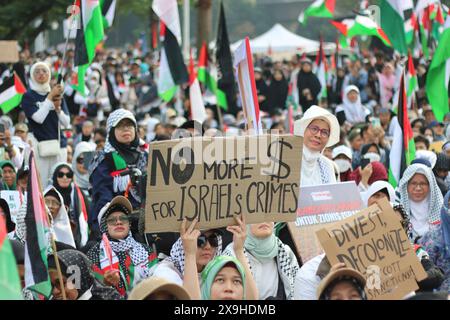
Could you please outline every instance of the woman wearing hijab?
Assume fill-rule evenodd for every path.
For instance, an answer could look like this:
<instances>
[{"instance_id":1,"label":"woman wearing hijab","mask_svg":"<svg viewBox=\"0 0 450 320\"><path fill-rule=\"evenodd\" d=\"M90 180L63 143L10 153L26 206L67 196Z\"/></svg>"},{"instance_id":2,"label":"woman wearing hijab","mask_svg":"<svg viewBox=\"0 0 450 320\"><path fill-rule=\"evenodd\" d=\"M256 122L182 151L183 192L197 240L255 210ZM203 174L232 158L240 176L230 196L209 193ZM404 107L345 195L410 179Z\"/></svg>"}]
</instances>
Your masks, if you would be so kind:
<instances>
[{"instance_id":1,"label":"woman wearing hijab","mask_svg":"<svg viewBox=\"0 0 450 320\"><path fill-rule=\"evenodd\" d=\"M345 116L345 120L352 125L359 123L365 123L366 117L370 112L361 102L360 92L357 86L350 85L345 88L343 98L343 103L336 108L336 114L343 112Z\"/></svg>"},{"instance_id":2,"label":"woman wearing hijab","mask_svg":"<svg viewBox=\"0 0 450 320\"><path fill-rule=\"evenodd\" d=\"M312 62L308 59L304 59L302 62L301 70L298 74L297 80L297 84L300 104L304 113L312 106L318 104L317 96L321 91L321 84L316 75L312 71Z\"/></svg>"},{"instance_id":3,"label":"woman wearing hijab","mask_svg":"<svg viewBox=\"0 0 450 320\"><path fill-rule=\"evenodd\" d=\"M44 192L44 197L45 203L51 214L52 218L52 226L54 230L57 241L62 242L71 246L74 248L76 247L71 224L66 208L64 204L64 200L62 196L55 187L49 186Z\"/></svg>"},{"instance_id":4,"label":"woman wearing hijab","mask_svg":"<svg viewBox=\"0 0 450 320\"><path fill-rule=\"evenodd\" d=\"M274 233L274 222L266 222L264 223L254 224L247 226L247 235L244 245L244 254L247 259L258 290L260 300L265 300L269 298L274 298L284 300L294 300L298 298L300 288L298 287L297 276L299 269L297 259L289 246L283 243ZM234 242L227 246L223 255L235 256Z\"/></svg>"},{"instance_id":5,"label":"woman wearing hijab","mask_svg":"<svg viewBox=\"0 0 450 320\"><path fill-rule=\"evenodd\" d=\"M1 175L1 179L0 190L4 190L15 191L17 188L17 178L16 169L12 162L8 160L5 160L0 162Z\"/></svg>"},{"instance_id":6,"label":"woman wearing hijab","mask_svg":"<svg viewBox=\"0 0 450 320\"><path fill-rule=\"evenodd\" d=\"M83 193L90 201L89 190L90 189L89 174L88 170L84 167L86 153L95 152L95 145L83 141L78 144L75 148L72 161L72 168L74 172L74 181L76 185L80 188Z\"/></svg>"},{"instance_id":7,"label":"woman wearing hijab","mask_svg":"<svg viewBox=\"0 0 450 320\"><path fill-rule=\"evenodd\" d=\"M97 216L102 207L115 196L127 194L133 208L139 208L141 201L140 194L145 194L145 190L139 190L137 186L132 185L131 176L136 169L144 174L147 170L147 162L148 156L144 148L145 142L139 139L137 129L137 124L134 115L129 111L122 109L118 109L111 113L107 121L107 141L105 145L104 150L97 154L89 171L92 188L92 203L90 220L93 230L97 224ZM133 168L133 172L129 170Z\"/></svg>"},{"instance_id":8,"label":"woman wearing hijab","mask_svg":"<svg viewBox=\"0 0 450 320\"><path fill-rule=\"evenodd\" d=\"M399 190L399 201L403 206L411 221L413 228L414 238L422 236L440 223L440 212L443 202L443 197L437 185L433 174L431 168L421 163L415 163L407 167L399 183L398 192Z\"/></svg>"},{"instance_id":9,"label":"woman wearing hijab","mask_svg":"<svg viewBox=\"0 0 450 320\"><path fill-rule=\"evenodd\" d=\"M16 224L15 223L12 219L9 206L6 200L0 198L0 216L3 216L5 219L7 232L8 234L8 238L13 239L14 239L14 232L16 228Z\"/></svg>"},{"instance_id":10,"label":"woman wearing hijab","mask_svg":"<svg viewBox=\"0 0 450 320\"><path fill-rule=\"evenodd\" d=\"M29 133L29 138L34 148L36 164L39 169L42 185L46 185L47 180L51 175L51 168L55 163L67 160L67 140L63 134L60 126L67 127L70 123L70 117L61 107L63 90L62 86L58 84L51 88L50 83L51 72L49 66L43 62L37 62L31 67L30 74L30 88L24 95L22 101L22 106L28 119ZM50 151L47 144L60 145L60 149L54 148Z\"/></svg>"},{"instance_id":11,"label":"woman wearing hijab","mask_svg":"<svg viewBox=\"0 0 450 320\"><path fill-rule=\"evenodd\" d=\"M103 85L102 81L102 76L100 70L95 69L88 75L87 86L89 90L89 95L85 97L77 92L74 99L75 103L85 106L87 111L87 118L95 122L103 121L106 117L105 113L108 113L111 109L111 105L108 96L107 88Z\"/></svg>"},{"instance_id":12,"label":"woman wearing hijab","mask_svg":"<svg viewBox=\"0 0 450 320\"><path fill-rule=\"evenodd\" d=\"M368 207L372 205L377 201L383 199L381 198L386 198L390 202L394 202L395 198L395 191L393 187L386 181L377 181L370 185L367 191L361 194L364 206Z\"/></svg>"},{"instance_id":13,"label":"woman wearing hijab","mask_svg":"<svg viewBox=\"0 0 450 320\"><path fill-rule=\"evenodd\" d=\"M246 289L245 282L246 276L244 268L236 258L227 256L218 256L208 263L201 275L202 277L201 294L202 300L246 300Z\"/></svg>"},{"instance_id":14,"label":"woman wearing hijab","mask_svg":"<svg viewBox=\"0 0 450 320\"><path fill-rule=\"evenodd\" d=\"M93 270L102 278L104 284L115 287L121 296L126 298L127 295L139 281L148 278L151 274L151 270L158 262L156 255L151 248L144 244L138 243L133 237L130 230L130 215L132 211L131 203L124 196L116 196L110 203L106 204L99 215L100 229L103 234L103 239L96 244L88 251L87 255L93 263Z\"/></svg>"},{"instance_id":15,"label":"woman wearing hijab","mask_svg":"<svg viewBox=\"0 0 450 320\"><path fill-rule=\"evenodd\" d=\"M267 111L271 116L275 110L278 109L285 110L286 101L288 93L288 83L283 74L282 70L275 70L272 77L268 90L268 98L266 110L262 111Z\"/></svg>"},{"instance_id":16,"label":"woman wearing hijab","mask_svg":"<svg viewBox=\"0 0 450 320\"><path fill-rule=\"evenodd\" d=\"M385 108L389 108L389 103L394 95L394 91L396 86L396 79L394 67L391 63L386 63L382 69L382 73L378 73L379 84L380 88L380 99L381 107Z\"/></svg>"},{"instance_id":17,"label":"woman wearing hijab","mask_svg":"<svg viewBox=\"0 0 450 320\"><path fill-rule=\"evenodd\" d=\"M339 124L335 116L323 108L316 106L312 106L306 111L301 119L295 121L294 128L294 135L304 136L304 141L302 158L301 179L301 186L310 186L333 183L336 183L335 169L332 161L327 158L322 154L324 149L334 145L339 142L340 130Z\"/></svg>"},{"instance_id":18,"label":"woman wearing hijab","mask_svg":"<svg viewBox=\"0 0 450 320\"><path fill-rule=\"evenodd\" d=\"M170 257L165 259L156 267L152 276L163 278L182 286L186 289L193 299L200 299L200 295L198 289L202 284L202 280L201 273L209 262L222 254L222 237L219 231L214 229L202 231L195 229L195 222L186 228L186 219L182 224L180 232L180 239L174 244L170 253ZM245 257L243 248L246 235L246 228L244 222L236 217L237 226L230 226L226 229L233 234L234 247L237 253L237 258L241 263L246 271L250 274L250 268ZM258 295L255 282L251 276L247 281L248 295L249 299L257 299Z\"/></svg>"},{"instance_id":19,"label":"woman wearing hijab","mask_svg":"<svg viewBox=\"0 0 450 320\"><path fill-rule=\"evenodd\" d=\"M118 300L122 298L114 288L103 285L100 281L96 279L92 271L92 264L84 254L76 250L66 249L67 250L58 251L57 254L62 275L65 286L64 289L68 300ZM63 300L62 292L56 267L55 258L52 254L48 259L49 274L52 286L52 300ZM68 285L74 274L74 270L77 270L77 274L79 277L74 284L80 286L78 287L72 286L71 289Z\"/></svg>"},{"instance_id":20,"label":"woman wearing hijab","mask_svg":"<svg viewBox=\"0 0 450 320\"><path fill-rule=\"evenodd\" d=\"M57 163L54 167L51 185L62 195L65 207L69 215L69 218L74 227L74 234L76 246L77 248L81 248L85 246L89 238L88 217L89 200L76 183L74 183L74 172L69 164L65 163Z\"/></svg>"},{"instance_id":21,"label":"woman wearing hijab","mask_svg":"<svg viewBox=\"0 0 450 320\"><path fill-rule=\"evenodd\" d=\"M419 241L428 254L430 259L435 265L441 269L444 274L444 279L439 289L439 290L448 292L450 289L450 191L445 196L440 215L441 223L437 229L427 232Z\"/></svg>"}]
</instances>

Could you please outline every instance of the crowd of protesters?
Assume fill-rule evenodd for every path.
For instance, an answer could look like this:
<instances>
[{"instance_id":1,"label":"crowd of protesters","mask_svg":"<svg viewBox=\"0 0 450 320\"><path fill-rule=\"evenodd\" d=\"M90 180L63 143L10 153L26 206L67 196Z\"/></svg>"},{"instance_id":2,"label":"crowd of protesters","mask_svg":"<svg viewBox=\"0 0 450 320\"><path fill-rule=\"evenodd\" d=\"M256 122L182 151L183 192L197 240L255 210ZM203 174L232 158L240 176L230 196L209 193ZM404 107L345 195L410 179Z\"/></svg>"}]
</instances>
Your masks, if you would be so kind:
<instances>
[{"instance_id":1,"label":"crowd of protesters","mask_svg":"<svg viewBox=\"0 0 450 320\"><path fill-rule=\"evenodd\" d=\"M26 197L28 173L27 158L33 150L58 249L49 255L48 266L53 289L51 299L62 299L62 290L69 300L86 299L262 299L292 300L297 299L366 299L364 275L342 264L331 266L324 254L302 262L292 243L281 236L283 224L270 222L248 225L238 217L235 225L222 229L198 230L195 225L184 222L179 233L145 234L142 230L140 209L145 202L145 175L152 142L173 139L182 128L194 135L245 135L245 119L238 103L219 117L214 96L206 94L207 118L201 125L190 119L189 96L185 87L168 103L159 98L157 85L158 67L153 54L142 55L136 50L99 50L86 75L86 95L76 90L77 72L73 68L73 51L68 50L66 62L58 52L46 52L32 55L26 50L21 53L21 62L13 66L0 65L0 79L7 77L14 70L27 87L20 106L0 118L1 170L0 190L20 191L21 207L13 216L6 201L0 200L0 213L4 215L21 276L24 277L24 258ZM400 76L405 61L382 51L340 57L328 77L326 98L319 97L324 88L314 72L315 65L307 56L293 55L291 60L274 61L269 57L255 57L255 81L264 129L278 133L290 133L304 137L300 186L308 186L355 181L366 207L383 197L391 202L428 276L419 286L419 292L450 292L450 112L441 123L436 120L425 95L425 79L429 62L421 58L415 61L419 86L408 113L414 134L416 158L406 170L396 189L387 183ZM69 277L68 266L77 264L82 272L80 288L60 287L56 270L56 254L65 280ZM118 265L116 270L103 270L103 237L108 238ZM39 299L38 295L24 288L23 293L25 299ZM56 79L62 69L64 82L60 85ZM293 111L294 125L290 124L289 110Z\"/></svg>"}]
</instances>

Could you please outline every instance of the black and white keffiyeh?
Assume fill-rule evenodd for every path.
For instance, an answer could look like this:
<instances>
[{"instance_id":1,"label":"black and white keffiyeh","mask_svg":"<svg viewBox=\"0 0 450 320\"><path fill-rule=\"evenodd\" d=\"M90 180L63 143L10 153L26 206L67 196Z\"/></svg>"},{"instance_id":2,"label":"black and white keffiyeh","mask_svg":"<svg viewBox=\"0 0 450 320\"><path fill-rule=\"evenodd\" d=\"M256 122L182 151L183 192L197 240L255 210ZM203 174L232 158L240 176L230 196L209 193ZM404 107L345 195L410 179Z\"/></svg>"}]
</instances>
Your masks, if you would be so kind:
<instances>
[{"instance_id":1,"label":"black and white keffiyeh","mask_svg":"<svg viewBox=\"0 0 450 320\"><path fill-rule=\"evenodd\" d=\"M182 240L180 237L173 245L170 252L170 257L166 258L166 261L168 261L172 262L178 271L181 275L184 275L185 261L185 257L183 245ZM222 255L222 239L221 235L217 235L218 242L218 246L216 249L215 254L213 258Z\"/></svg>"},{"instance_id":2,"label":"black and white keffiyeh","mask_svg":"<svg viewBox=\"0 0 450 320\"><path fill-rule=\"evenodd\" d=\"M402 204L406 213L410 218L411 214L411 206L410 201L407 190L409 182L415 174L420 174L424 175L427 179L429 183L429 191L428 222L431 225L429 226L438 224L440 220L440 211L442 207L443 203L443 199L442 194L436 182L435 177L430 168L424 165L419 163L415 163L407 167L399 183L398 191L397 196L399 197L396 202Z\"/></svg>"}]
</instances>

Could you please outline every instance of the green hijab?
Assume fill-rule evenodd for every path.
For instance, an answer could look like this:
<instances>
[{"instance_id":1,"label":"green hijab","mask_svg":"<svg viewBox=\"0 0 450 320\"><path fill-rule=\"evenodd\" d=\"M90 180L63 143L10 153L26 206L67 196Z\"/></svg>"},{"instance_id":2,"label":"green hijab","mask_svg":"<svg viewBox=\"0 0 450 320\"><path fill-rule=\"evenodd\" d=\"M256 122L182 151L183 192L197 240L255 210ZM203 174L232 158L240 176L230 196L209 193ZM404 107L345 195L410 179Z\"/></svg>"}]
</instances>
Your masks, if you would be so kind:
<instances>
[{"instance_id":1,"label":"green hijab","mask_svg":"<svg viewBox=\"0 0 450 320\"><path fill-rule=\"evenodd\" d=\"M274 233L275 229L269 237L262 239L254 236L251 231L250 225L247 225L247 235L244 246L246 250L259 260L266 260L275 258L278 254L277 238Z\"/></svg>"},{"instance_id":2,"label":"green hijab","mask_svg":"<svg viewBox=\"0 0 450 320\"><path fill-rule=\"evenodd\" d=\"M218 256L209 262L202 272L201 275L202 282L201 287L201 292L202 300L211 300L211 291L212 285L216 276L222 268L226 265L231 263L234 264L241 276L243 285L244 293L243 299L245 300L245 272L243 267L239 261L236 258L228 256Z\"/></svg>"},{"instance_id":3,"label":"green hijab","mask_svg":"<svg viewBox=\"0 0 450 320\"><path fill-rule=\"evenodd\" d=\"M5 190L10 190L15 191L17 186L16 187L17 181L17 173L16 169L14 165L11 161L7 160L2 160L4 161L0 161L0 167L2 175L3 175L3 168L6 166L11 167L16 173L16 179L14 182L12 187L10 187L2 180L2 189Z\"/></svg>"}]
</instances>

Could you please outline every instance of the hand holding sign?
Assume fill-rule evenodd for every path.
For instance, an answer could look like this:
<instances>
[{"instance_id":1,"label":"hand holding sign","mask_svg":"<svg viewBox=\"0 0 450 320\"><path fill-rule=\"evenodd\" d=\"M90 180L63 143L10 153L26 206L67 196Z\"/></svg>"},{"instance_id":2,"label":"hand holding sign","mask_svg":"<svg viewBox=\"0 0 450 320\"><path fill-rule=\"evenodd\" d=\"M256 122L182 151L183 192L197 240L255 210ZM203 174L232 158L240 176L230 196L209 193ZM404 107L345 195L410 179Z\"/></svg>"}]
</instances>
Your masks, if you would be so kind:
<instances>
[{"instance_id":1,"label":"hand holding sign","mask_svg":"<svg viewBox=\"0 0 450 320\"><path fill-rule=\"evenodd\" d=\"M198 229L194 229L198 221L192 221L191 225L188 227L186 227L187 221L186 217L182 223L181 227L180 234L182 241L185 254L185 256L191 255L195 256L197 251L197 240L201 233Z\"/></svg>"},{"instance_id":2,"label":"hand holding sign","mask_svg":"<svg viewBox=\"0 0 450 320\"><path fill-rule=\"evenodd\" d=\"M242 217L242 219L235 215L235 219L237 223L237 226L229 226L225 229L233 234L233 248L235 253L239 253L242 252L243 254L244 245L246 237L246 226L244 217Z\"/></svg>"}]
</instances>

